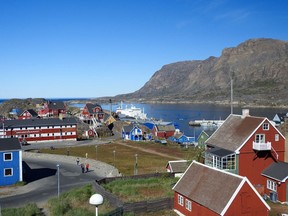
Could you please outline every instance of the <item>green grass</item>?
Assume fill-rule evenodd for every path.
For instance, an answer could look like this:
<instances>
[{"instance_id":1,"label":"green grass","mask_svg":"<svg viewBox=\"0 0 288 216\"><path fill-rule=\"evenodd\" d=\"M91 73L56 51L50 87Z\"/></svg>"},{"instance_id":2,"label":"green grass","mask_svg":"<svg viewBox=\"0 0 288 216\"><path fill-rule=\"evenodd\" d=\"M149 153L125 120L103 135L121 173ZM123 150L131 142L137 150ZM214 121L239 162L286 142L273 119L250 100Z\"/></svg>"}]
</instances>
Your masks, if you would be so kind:
<instances>
[{"instance_id":1,"label":"green grass","mask_svg":"<svg viewBox=\"0 0 288 216\"><path fill-rule=\"evenodd\" d=\"M177 182L178 178L161 177L151 177L153 178L141 179L122 179L116 180L106 184L101 185L107 190L112 193L118 197L125 202L136 202L156 199L169 197L173 197L173 193L172 189L173 185Z\"/></svg>"},{"instance_id":2,"label":"green grass","mask_svg":"<svg viewBox=\"0 0 288 216\"><path fill-rule=\"evenodd\" d=\"M189 149L182 148L178 145L169 143L165 146L158 143L150 142L125 142L123 143L131 147L121 145L122 141L119 141L119 143L116 142L107 144L98 145L97 151L95 145L72 147L69 148L69 156L82 157L84 158L86 153L88 153L88 158L92 159L96 159L114 166L124 175L133 175L134 173L136 159L134 154L137 154L137 168L138 174L145 174L159 172L166 172L166 165L169 160L177 160L173 157L176 157L181 159L194 160L198 160L200 155L203 150L196 148L187 148ZM40 150L43 153L67 155L67 148L60 148L55 150L45 149ZM144 150L149 150L158 153L162 153L166 155L160 156L156 154L143 151ZM114 159L114 155L113 151L115 151L115 161Z\"/></svg>"},{"instance_id":3,"label":"green grass","mask_svg":"<svg viewBox=\"0 0 288 216\"><path fill-rule=\"evenodd\" d=\"M59 198L53 198L48 201L48 209L51 216L86 216L94 216L95 214L95 207L89 204L89 200L91 196L94 192L91 183L80 188L72 189L71 191L61 194ZM99 215L106 213L112 210L113 210L110 206L108 202L104 200L104 201L103 205L99 206L99 212L102 212Z\"/></svg>"},{"instance_id":4,"label":"green grass","mask_svg":"<svg viewBox=\"0 0 288 216\"><path fill-rule=\"evenodd\" d=\"M2 213L2 216L34 216L38 216L42 215L41 211L37 206L36 204L29 204L24 207L21 208L17 208L3 209L1 213Z\"/></svg>"}]
</instances>

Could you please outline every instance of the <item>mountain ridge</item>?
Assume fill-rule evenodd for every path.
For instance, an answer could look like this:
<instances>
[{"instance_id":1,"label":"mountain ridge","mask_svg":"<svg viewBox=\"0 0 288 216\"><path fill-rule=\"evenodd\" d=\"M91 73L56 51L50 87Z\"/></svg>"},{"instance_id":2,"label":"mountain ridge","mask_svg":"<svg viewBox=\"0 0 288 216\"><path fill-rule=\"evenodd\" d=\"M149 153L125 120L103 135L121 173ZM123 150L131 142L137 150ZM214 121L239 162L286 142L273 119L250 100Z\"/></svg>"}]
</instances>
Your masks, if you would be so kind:
<instances>
[{"instance_id":1,"label":"mountain ridge","mask_svg":"<svg viewBox=\"0 0 288 216\"><path fill-rule=\"evenodd\" d=\"M223 49L220 57L216 57L212 56L204 60L181 61L165 65L159 70L155 72L142 88L132 93L114 96L115 100L127 100L140 102L159 103L207 103L230 104L230 97L231 81L233 78L233 103L239 105L258 105L271 106L288 105L288 100L286 96L288 92L288 42L286 41L267 38L261 38L257 39L250 39L242 43L237 46Z\"/></svg>"}]
</instances>

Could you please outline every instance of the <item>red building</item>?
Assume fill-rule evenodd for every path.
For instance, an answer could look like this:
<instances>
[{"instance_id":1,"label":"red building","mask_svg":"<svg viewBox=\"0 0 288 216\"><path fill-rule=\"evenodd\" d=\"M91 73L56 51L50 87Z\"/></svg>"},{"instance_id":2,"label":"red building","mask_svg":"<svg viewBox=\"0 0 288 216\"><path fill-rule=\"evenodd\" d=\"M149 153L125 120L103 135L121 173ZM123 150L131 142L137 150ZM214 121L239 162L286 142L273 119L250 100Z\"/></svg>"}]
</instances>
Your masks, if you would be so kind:
<instances>
[{"instance_id":1,"label":"red building","mask_svg":"<svg viewBox=\"0 0 288 216\"><path fill-rule=\"evenodd\" d=\"M38 116L37 112L32 109L27 109L29 110L24 110L23 113L22 111L18 117L18 119L23 119L21 120L26 119L37 118Z\"/></svg>"},{"instance_id":2,"label":"red building","mask_svg":"<svg viewBox=\"0 0 288 216\"><path fill-rule=\"evenodd\" d=\"M258 193L247 178L207 166L197 162L193 161L185 172L173 188L174 192L174 210L178 215L195 216L203 215L208 216L224 215L229 216L239 215L237 216L255 215L268 216L270 208Z\"/></svg>"},{"instance_id":3,"label":"red building","mask_svg":"<svg viewBox=\"0 0 288 216\"><path fill-rule=\"evenodd\" d=\"M152 134L157 137L164 138L166 139L167 138L174 136L175 132L175 126L173 125L158 125L156 123L152 129Z\"/></svg>"},{"instance_id":4,"label":"red building","mask_svg":"<svg viewBox=\"0 0 288 216\"><path fill-rule=\"evenodd\" d=\"M279 201L283 203L288 203L288 163L282 162L276 162L278 163L273 163L262 172L262 174L266 179L266 184L264 190L265 194L269 195L270 199L274 202Z\"/></svg>"},{"instance_id":5,"label":"red building","mask_svg":"<svg viewBox=\"0 0 288 216\"><path fill-rule=\"evenodd\" d=\"M61 101L48 101L44 103L44 107L38 113L39 116L44 117L55 116L59 116L61 114L66 114L67 110L66 105Z\"/></svg>"},{"instance_id":6,"label":"red building","mask_svg":"<svg viewBox=\"0 0 288 216\"><path fill-rule=\"evenodd\" d=\"M4 120L4 136L8 138L9 137L14 137L19 138L20 141L34 142L37 141L61 140L77 140L77 122L75 118L65 118L61 119L57 118L50 118L48 119L36 119L14 120Z\"/></svg>"},{"instance_id":7,"label":"red building","mask_svg":"<svg viewBox=\"0 0 288 216\"><path fill-rule=\"evenodd\" d=\"M207 149L205 153L205 164L221 169L225 169L237 174L248 177L253 184L264 184L264 179L261 175L262 171L274 162L280 161L284 161L285 147L285 138L281 133L267 118L261 117L257 117L246 115L230 115L216 132L205 142Z\"/></svg>"},{"instance_id":8,"label":"red building","mask_svg":"<svg viewBox=\"0 0 288 216\"><path fill-rule=\"evenodd\" d=\"M87 122L88 123L94 119L99 122L103 122L104 120L104 113L101 106L98 104L87 103L83 109L81 113L81 118L82 120Z\"/></svg>"},{"instance_id":9,"label":"red building","mask_svg":"<svg viewBox=\"0 0 288 216\"><path fill-rule=\"evenodd\" d=\"M281 161L284 161L285 151L285 138L281 133L267 118L250 116L247 110L244 110L243 115L230 115L220 127L213 134L205 143L206 147L205 156L205 164L220 169L227 170L230 172L247 177L252 184L265 187L266 183L265 177L261 175L262 171L268 167L273 163Z\"/></svg>"}]
</instances>

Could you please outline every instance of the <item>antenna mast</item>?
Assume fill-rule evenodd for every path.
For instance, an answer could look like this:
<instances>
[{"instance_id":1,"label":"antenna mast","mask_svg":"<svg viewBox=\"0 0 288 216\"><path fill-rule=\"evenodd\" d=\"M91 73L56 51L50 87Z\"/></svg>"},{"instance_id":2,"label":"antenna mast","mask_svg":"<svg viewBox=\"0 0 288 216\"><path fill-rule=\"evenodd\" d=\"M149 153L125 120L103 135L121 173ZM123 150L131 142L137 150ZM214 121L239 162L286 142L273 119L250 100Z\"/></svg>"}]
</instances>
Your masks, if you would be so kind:
<instances>
[{"instance_id":1,"label":"antenna mast","mask_svg":"<svg viewBox=\"0 0 288 216\"><path fill-rule=\"evenodd\" d=\"M233 114L233 80L231 76L231 114Z\"/></svg>"}]
</instances>

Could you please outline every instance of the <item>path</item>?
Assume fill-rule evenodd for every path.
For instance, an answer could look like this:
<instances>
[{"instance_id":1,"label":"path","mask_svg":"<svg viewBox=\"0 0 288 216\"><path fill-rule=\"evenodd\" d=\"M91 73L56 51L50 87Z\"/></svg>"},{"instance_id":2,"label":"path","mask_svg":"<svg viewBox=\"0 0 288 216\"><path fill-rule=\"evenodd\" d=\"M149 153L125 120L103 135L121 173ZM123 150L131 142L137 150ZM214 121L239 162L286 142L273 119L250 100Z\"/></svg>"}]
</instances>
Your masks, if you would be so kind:
<instances>
[{"instance_id":1,"label":"path","mask_svg":"<svg viewBox=\"0 0 288 216\"><path fill-rule=\"evenodd\" d=\"M183 160L183 158L172 156L164 153L160 153L150 149L145 149L141 147L139 147L128 145L124 143L120 142L116 142L116 140L114 143L127 147L136 149L144 152L153 154L158 155L163 157L167 157L173 159L179 160Z\"/></svg>"}]
</instances>

